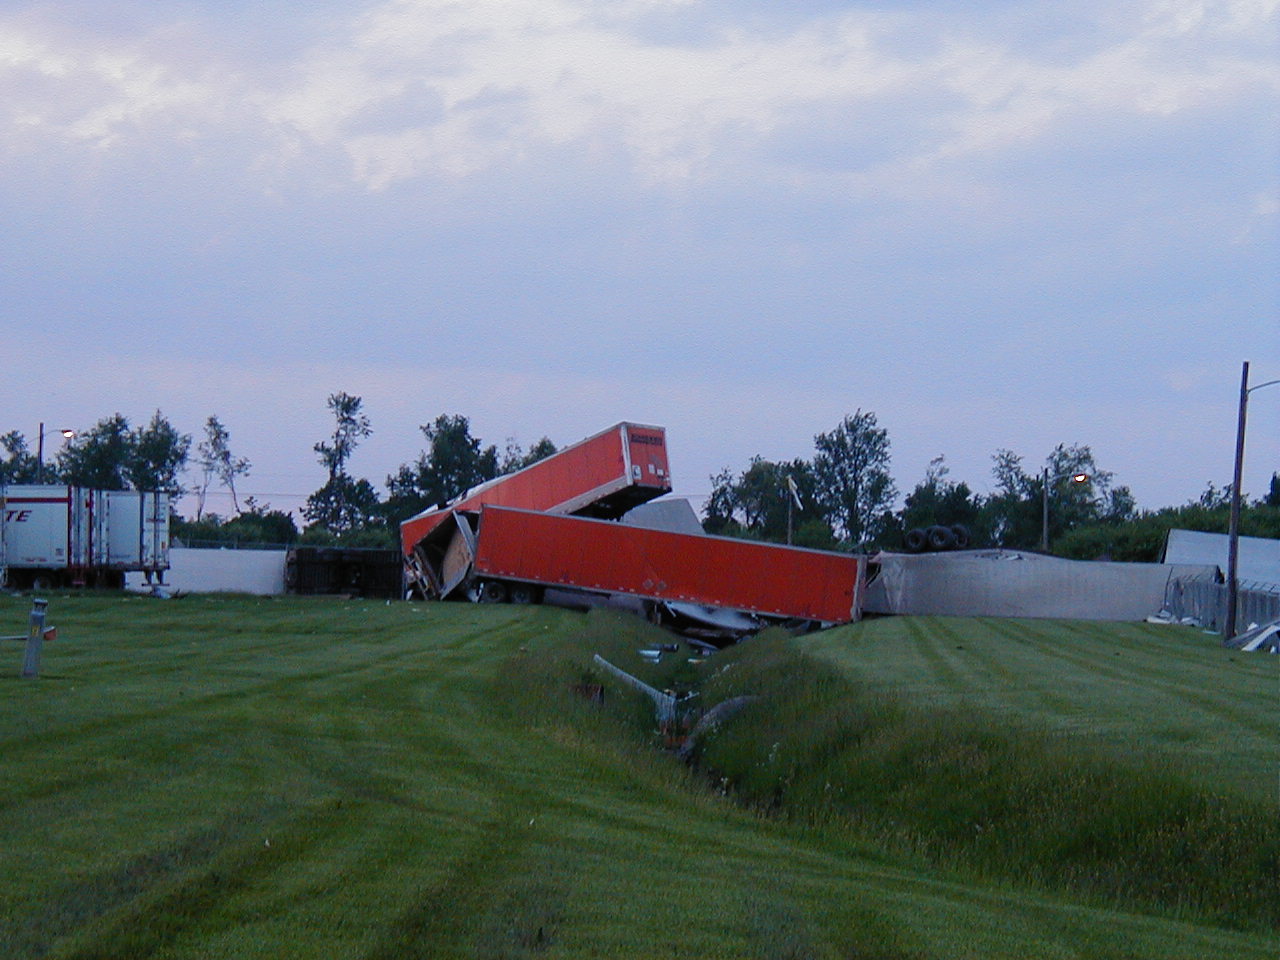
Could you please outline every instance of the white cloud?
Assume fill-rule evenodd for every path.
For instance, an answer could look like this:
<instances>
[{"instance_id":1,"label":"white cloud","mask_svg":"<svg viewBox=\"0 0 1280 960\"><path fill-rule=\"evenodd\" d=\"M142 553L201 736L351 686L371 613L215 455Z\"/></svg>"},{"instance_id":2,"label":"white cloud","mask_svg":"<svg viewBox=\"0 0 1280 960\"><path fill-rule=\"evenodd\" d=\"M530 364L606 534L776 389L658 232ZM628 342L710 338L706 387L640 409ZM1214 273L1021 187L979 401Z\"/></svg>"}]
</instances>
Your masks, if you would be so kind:
<instances>
[{"instance_id":1,"label":"white cloud","mask_svg":"<svg viewBox=\"0 0 1280 960\"><path fill-rule=\"evenodd\" d=\"M990 38L958 32L932 8L891 17L859 11L797 24L788 32L760 34L727 27L696 44L652 43L633 31L630 16L652 16L697 5L656 0L604 7L586 0L393 0L375 6L298 59L268 67L247 63L230 70L193 42L179 45L177 56L155 37L101 50L96 39L14 23L0 24L0 87L6 126L123 150L192 129L208 137L256 135L241 147L261 171L326 150L345 157L351 178L373 190L418 177L456 178L519 161L543 149L625 155L647 179L699 179L726 164L757 163L760 147L782 128L792 130L811 112L830 125L833 109L854 129L864 108L890 104L909 115L924 95L939 112L928 137L900 144L889 161L905 175L919 177L922 165L998 150L1037 138L1066 110L1162 115L1280 90L1280 69L1256 39L1276 27L1276 3L1271 0L1156 0L1127 31L1097 35L1093 49L1068 62L1042 60ZM917 55L894 46L902 31L926 31L938 41ZM367 129L370 116L380 117L379 130Z\"/></svg>"}]
</instances>

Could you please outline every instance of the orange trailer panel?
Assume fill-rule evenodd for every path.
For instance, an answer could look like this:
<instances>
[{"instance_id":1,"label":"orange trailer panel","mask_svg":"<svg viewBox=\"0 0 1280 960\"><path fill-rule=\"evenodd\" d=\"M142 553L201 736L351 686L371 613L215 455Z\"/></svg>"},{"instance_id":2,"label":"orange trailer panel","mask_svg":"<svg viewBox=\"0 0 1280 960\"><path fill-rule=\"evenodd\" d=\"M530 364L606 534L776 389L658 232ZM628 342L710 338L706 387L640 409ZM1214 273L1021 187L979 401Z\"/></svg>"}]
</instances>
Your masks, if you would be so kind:
<instances>
[{"instance_id":1,"label":"orange trailer panel","mask_svg":"<svg viewBox=\"0 0 1280 960\"><path fill-rule=\"evenodd\" d=\"M856 556L748 541L647 529L607 521L487 506L480 511L474 572L480 576L714 606L782 617L841 623L858 618L861 599L862 561Z\"/></svg>"},{"instance_id":2,"label":"orange trailer panel","mask_svg":"<svg viewBox=\"0 0 1280 960\"><path fill-rule=\"evenodd\" d=\"M425 511L401 523L402 550L406 555L454 511L475 511L486 505L607 517L617 517L633 507L668 492L671 484L664 428L623 422L519 471L482 484L445 507Z\"/></svg>"}]
</instances>

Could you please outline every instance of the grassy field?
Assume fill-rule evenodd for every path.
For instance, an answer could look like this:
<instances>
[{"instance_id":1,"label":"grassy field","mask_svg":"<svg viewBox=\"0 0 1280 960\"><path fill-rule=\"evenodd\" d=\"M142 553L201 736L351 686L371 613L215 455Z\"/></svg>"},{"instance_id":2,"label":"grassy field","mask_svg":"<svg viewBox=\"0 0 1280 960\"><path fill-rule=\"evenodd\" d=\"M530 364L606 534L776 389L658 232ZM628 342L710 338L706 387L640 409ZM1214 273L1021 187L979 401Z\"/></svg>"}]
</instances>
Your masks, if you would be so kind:
<instances>
[{"instance_id":1,"label":"grassy field","mask_svg":"<svg viewBox=\"0 0 1280 960\"><path fill-rule=\"evenodd\" d=\"M1236 931L1144 911L1100 907L1078 897L923 863L918 854L819 823L764 814L708 787L705 777L653 748L640 704L610 689L605 709L572 694L570 686L590 677L589 654L597 650L627 669L644 672L634 647L656 638L642 622L546 609L195 596L168 602L113 596L52 597L49 613L61 636L48 648L40 681L19 680L20 643L0 651L0 956L7 958L400 957L1117 958L1275 957L1280 940L1268 930ZM790 642L854 675L872 668L867 635L879 622ZM916 697L964 697L969 685L912 669L906 649L890 657ZM1001 700L995 685L979 695L991 709L1021 711L1041 722L1070 724L1072 711ZM0 605L4 633L22 630L28 601L4 596ZM1140 737L1117 708L1109 737ZM1248 771L1264 753L1249 749L1230 762Z\"/></svg>"},{"instance_id":2,"label":"grassy field","mask_svg":"<svg viewBox=\"0 0 1280 960\"><path fill-rule=\"evenodd\" d=\"M1148 754L1187 775L1207 778L1217 790L1238 791L1280 804L1280 659L1222 647L1219 637L1181 626L932 617L902 617L871 620L853 629L832 630L804 639L800 648L823 659L860 684L931 708L960 709L1000 717L1019 727L1036 727L1096 743L1117 755Z\"/></svg>"}]
</instances>

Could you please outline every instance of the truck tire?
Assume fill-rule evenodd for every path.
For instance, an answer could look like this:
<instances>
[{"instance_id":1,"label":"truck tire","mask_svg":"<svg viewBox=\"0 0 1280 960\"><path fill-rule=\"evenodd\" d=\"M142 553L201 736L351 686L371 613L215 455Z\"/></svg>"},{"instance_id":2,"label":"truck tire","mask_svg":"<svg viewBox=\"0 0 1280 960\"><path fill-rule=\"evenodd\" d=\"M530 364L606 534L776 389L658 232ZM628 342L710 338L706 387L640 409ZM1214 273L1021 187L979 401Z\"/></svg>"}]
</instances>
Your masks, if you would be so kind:
<instances>
[{"instance_id":1,"label":"truck tire","mask_svg":"<svg viewBox=\"0 0 1280 960\"><path fill-rule=\"evenodd\" d=\"M956 524L950 528L952 532L956 549L967 549L971 543L971 533L967 526L960 524Z\"/></svg>"},{"instance_id":2,"label":"truck tire","mask_svg":"<svg viewBox=\"0 0 1280 960\"><path fill-rule=\"evenodd\" d=\"M44 592L52 589L52 579L49 574L39 573L33 576L31 583L31 590L39 592Z\"/></svg>"},{"instance_id":3,"label":"truck tire","mask_svg":"<svg viewBox=\"0 0 1280 960\"><path fill-rule=\"evenodd\" d=\"M926 532L920 528L915 528L907 532L904 538L904 546L909 553L918 553L924 550L928 542Z\"/></svg>"},{"instance_id":4,"label":"truck tire","mask_svg":"<svg viewBox=\"0 0 1280 960\"><path fill-rule=\"evenodd\" d=\"M538 602L538 592L536 587L530 584L522 583L512 583L509 588L509 599L512 604L523 605L534 604Z\"/></svg>"},{"instance_id":5,"label":"truck tire","mask_svg":"<svg viewBox=\"0 0 1280 960\"><path fill-rule=\"evenodd\" d=\"M955 545L955 537L953 532L949 527L933 526L927 529L928 544L931 549L937 551L943 551L949 549Z\"/></svg>"},{"instance_id":6,"label":"truck tire","mask_svg":"<svg viewBox=\"0 0 1280 960\"><path fill-rule=\"evenodd\" d=\"M502 603L507 602L508 596L508 592L507 585L500 581L486 581L480 588L479 602L484 603Z\"/></svg>"}]
</instances>

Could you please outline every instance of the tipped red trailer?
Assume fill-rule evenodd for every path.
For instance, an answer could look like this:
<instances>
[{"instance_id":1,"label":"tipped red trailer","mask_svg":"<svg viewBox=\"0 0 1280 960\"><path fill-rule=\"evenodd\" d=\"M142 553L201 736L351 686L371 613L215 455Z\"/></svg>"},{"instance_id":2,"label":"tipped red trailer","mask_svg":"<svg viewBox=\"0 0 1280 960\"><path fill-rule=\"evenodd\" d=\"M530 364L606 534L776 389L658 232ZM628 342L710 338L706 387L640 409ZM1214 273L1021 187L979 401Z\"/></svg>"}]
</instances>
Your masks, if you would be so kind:
<instances>
[{"instance_id":1,"label":"tipped red trailer","mask_svg":"<svg viewBox=\"0 0 1280 960\"><path fill-rule=\"evenodd\" d=\"M411 582L429 596L440 592L431 582L432 569L437 566L451 535L452 524L444 536L434 532L459 511L475 511L487 505L614 519L636 506L672 490L664 428L623 421L523 469L479 485L449 503L425 511L401 523L401 544Z\"/></svg>"},{"instance_id":2,"label":"tipped red trailer","mask_svg":"<svg viewBox=\"0 0 1280 960\"><path fill-rule=\"evenodd\" d=\"M442 571L446 593L461 589L488 601L535 602L544 588L558 588L605 594L623 594L658 602L702 605L778 619L833 624L859 619L865 575L864 557L742 540L657 530L593 519L485 505L477 515L459 515Z\"/></svg>"}]
</instances>

